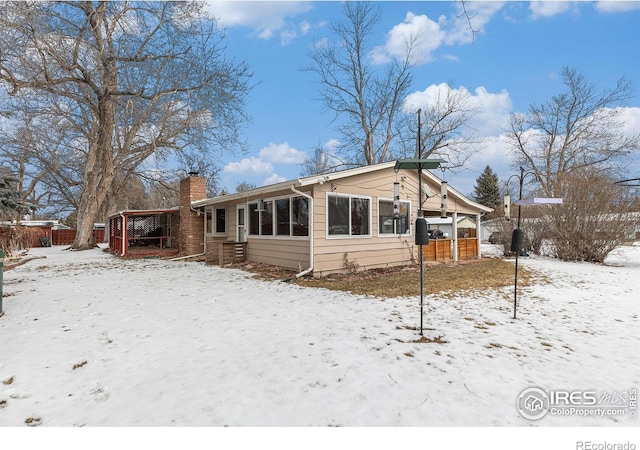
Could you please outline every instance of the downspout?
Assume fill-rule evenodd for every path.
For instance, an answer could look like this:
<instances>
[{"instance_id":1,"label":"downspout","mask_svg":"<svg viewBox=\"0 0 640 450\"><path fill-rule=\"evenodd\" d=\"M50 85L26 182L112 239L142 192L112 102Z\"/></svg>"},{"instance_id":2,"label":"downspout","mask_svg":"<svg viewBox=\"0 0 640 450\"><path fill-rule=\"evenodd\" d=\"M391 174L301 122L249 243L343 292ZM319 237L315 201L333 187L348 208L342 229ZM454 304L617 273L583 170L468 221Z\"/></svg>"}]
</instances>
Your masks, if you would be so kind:
<instances>
[{"instance_id":1,"label":"downspout","mask_svg":"<svg viewBox=\"0 0 640 450\"><path fill-rule=\"evenodd\" d=\"M294 185L290 186L291 191L308 199L309 201L309 218L308 216L309 224L309 263L310 265L308 269L302 271L295 275L295 278L299 278L309 273L313 270L314 266L314 244L313 221L313 197L306 193L300 191L296 189Z\"/></svg>"}]
</instances>

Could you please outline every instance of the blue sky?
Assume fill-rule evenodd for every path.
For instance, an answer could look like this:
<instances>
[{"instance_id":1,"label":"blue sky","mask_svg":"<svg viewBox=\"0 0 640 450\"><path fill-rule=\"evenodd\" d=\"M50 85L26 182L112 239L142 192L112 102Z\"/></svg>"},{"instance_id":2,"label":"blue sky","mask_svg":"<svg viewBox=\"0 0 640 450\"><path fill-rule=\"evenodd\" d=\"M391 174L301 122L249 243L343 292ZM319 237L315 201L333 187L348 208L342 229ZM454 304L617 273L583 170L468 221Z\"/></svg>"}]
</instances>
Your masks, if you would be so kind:
<instances>
[{"instance_id":1,"label":"blue sky","mask_svg":"<svg viewBox=\"0 0 640 450\"><path fill-rule=\"evenodd\" d=\"M466 169L456 172L446 171L444 176L450 184L466 194L471 193L477 177L488 163L504 180L517 171L510 166L510 156L500 136L510 113L526 111L531 103L539 104L564 89L557 75L564 66L575 67L600 89L611 88L622 75L629 78L636 89L634 99L624 105L628 131L640 129L640 1L561 2L555 1L529 2L470 2L466 3L476 34L468 30L468 22L461 14L460 1L379 1L383 19L377 31L378 43L389 53L403 30L421 29L428 37L428 44L422 48L426 62L415 69L411 93L418 96L443 83L451 82L456 88L469 90L479 110L472 124L487 141L475 155ZM322 113L315 76L300 69L310 63L309 50L314 43L331 36L330 21L342 19L342 3L335 1L313 2L282 1L278 2L208 1L210 11L220 18L228 33L228 56L246 60L250 66L257 84L249 96L247 110L252 120L243 133L250 146L250 154L224 156L218 185L234 193L237 183L245 181L258 186L298 178L305 155L321 144L327 149L340 137L331 122L332 114Z\"/></svg>"}]
</instances>

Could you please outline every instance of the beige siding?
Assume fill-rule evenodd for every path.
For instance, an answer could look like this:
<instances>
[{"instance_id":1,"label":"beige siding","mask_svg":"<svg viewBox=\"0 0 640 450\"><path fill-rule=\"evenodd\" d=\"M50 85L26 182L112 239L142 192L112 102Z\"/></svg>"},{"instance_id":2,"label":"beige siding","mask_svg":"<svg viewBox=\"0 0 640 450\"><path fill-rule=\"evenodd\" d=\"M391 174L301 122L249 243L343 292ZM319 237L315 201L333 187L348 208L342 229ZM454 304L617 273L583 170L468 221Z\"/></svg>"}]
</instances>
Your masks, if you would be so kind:
<instances>
[{"instance_id":1,"label":"beige siding","mask_svg":"<svg viewBox=\"0 0 640 450\"><path fill-rule=\"evenodd\" d=\"M309 250L309 239L302 237L290 237L272 236L264 237L252 235L248 235L246 251L247 261L269 264L287 268L298 271L307 269L310 263ZM298 195L289 190L282 190L277 192L256 196L252 196L232 202L215 204L214 208L226 207L226 234L222 235L218 234L207 236L207 254L206 259L208 263L218 264L218 243L222 241L235 241L237 228L237 206L255 202L259 199L267 201L279 198L284 198ZM249 223L247 219L247 228Z\"/></svg>"},{"instance_id":2,"label":"beige siding","mask_svg":"<svg viewBox=\"0 0 640 450\"><path fill-rule=\"evenodd\" d=\"M395 174L392 166L388 165L380 170L367 170L330 174L323 178L322 184L314 179L306 179L298 189L313 196L313 209L310 214L314 253L313 258L314 276L346 271L345 260L362 270L391 266L416 264L418 257L418 248L414 244L414 226L420 202L418 198L419 185L417 170L402 170ZM249 235L247 243L247 260L299 270L307 269L310 264L309 239L297 237L286 238L273 236L263 237ZM327 197L328 193L368 197L370 201L370 236L327 236ZM400 236L385 234L379 236L378 199L393 201L393 184L396 180L400 185L400 200L410 202L410 234ZM250 203L260 199L267 201L297 195L283 185L278 185L274 192L263 189L248 192L246 198L234 198L226 203L217 202L216 207L227 207L227 235L208 236L207 241L207 254L213 256L214 249L210 249L210 244L216 248L219 240L236 240L237 205ZM426 216L441 216L440 182L436 179L426 175L422 177L422 184L427 183L433 196L424 202L423 207ZM479 213L478 206L449 189L447 212L450 217L454 213L475 215Z\"/></svg>"},{"instance_id":3,"label":"beige siding","mask_svg":"<svg viewBox=\"0 0 640 450\"><path fill-rule=\"evenodd\" d=\"M298 271L301 271L309 267L309 241L304 239L261 238L249 238L247 245L247 260L250 261L278 266Z\"/></svg>"},{"instance_id":4,"label":"beige siding","mask_svg":"<svg viewBox=\"0 0 640 450\"><path fill-rule=\"evenodd\" d=\"M401 184L401 201L411 201L410 223L412 229L417 211L417 195L413 194L417 187L417 183L411 183L410 179L403 180L401 173L395 174L392 169L388 171L360 175L315 186L314 195L314 276L321 276L346 270L345 259L351 264L357 264L359 270L411 264L416 261L417 255L413 234L407 235L379 235L378 210L378 199L391 201L393 197L393 184L397 179ZM327 219L326 212L327 193L343 194L370 197L371 212L370 236L336 237L327 235Z\"/></svg>"}]
</instances>

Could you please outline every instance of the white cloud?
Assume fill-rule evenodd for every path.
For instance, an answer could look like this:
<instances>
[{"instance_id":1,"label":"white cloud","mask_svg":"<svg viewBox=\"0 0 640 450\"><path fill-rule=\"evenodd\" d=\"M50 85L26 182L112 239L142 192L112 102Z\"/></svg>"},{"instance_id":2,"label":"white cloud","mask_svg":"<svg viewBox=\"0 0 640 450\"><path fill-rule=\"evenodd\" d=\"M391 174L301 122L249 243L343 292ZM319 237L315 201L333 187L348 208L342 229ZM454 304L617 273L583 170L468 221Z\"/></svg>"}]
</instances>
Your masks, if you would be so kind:
<instances>
[{"instance_id":1,"label":"white cloud","mask_svg":"<svg viewBox=\"0 0 640 450\"><path fill-rule=\"evenodd\" d=\"M311 30L312 26L306 21L302 21L299 25L299 28L302 35L304 35L306 34Z\"/></svg>"},{"instance_id":2,"label":"white cloud","mask_svg":"<svg viewBox=\"0 0 640 450\"><path fill-rule=\"evenodd\" d=\"M452 17L453 26L448 30L444 42L449 45L458 44L466 44L474 42L474 32L480 33L484 32L485 26L498 11L503 8L505 2L499 1L480 1L476 2L460 2L456 2L456 6L457 12Z\"/></svg>"},{"instance_id":3,"label":"white cloud","mask_svg":"<svg viewBox=\"0 0 640 450\"><path fill-rule=\"evenodd\" d=\"M619 13L634 10L640 9L640 2L636 1L623 1L605 0L601 0L596 2L595 7L598 11L605 13Z\"/></svg>"},{"instance_id":4,"label":"white cloud","mask_svg":"<svg viewBox=\"0 0 640 450\"><path fill-rule=\"evenodd\" d=\"M287 181L287 178L283 177L280 176L275 173L272 174L272 175L265 179L263 185L268 185L277 183L285 181Z\"/></svg>"},{"instance_id":5,"label":"white cloud","mask_svg":"<svg viewBox=\"0 0 640 450\"><path fill-rule=\"evenodd\" d=\"M640 133L640 107L620 107L615 109L620 113L620 121L623 123L623 127L622 131L625 135L630 136Z\"/></svg>"},{"instance_id":6,"label":"white cloud","mask_svg":"<svg viewBox=\"0 0 640 450\"><path fill-rule=\"evenodd\" d=\"M291 43L297 37L306 35L313 27L310 23L306 21L302 21L301 23L289 27L280 33L281 45L285 46Z\"/></svg>"},{"instance_id":7,"label":"white cloud","mask_svg":"<svg viewBox=\"0 0 640 450\"><path fill-rule=\"evenodd\" d=\"M289 146L287 142L284 143L278 144L271 143L267 146L261 149L259 155L260 159L275 163L290 164L302 164L308 155L304 152Z\"/></svg>"},{"instance_id":8,"label":"white cloud","mask_svg":"<svg viewBox=\"0 0 640 450\"><path fill-rule=\"evenodd\" d=\"M564 1L555 1L537 0L530 2L530 7L531 15L533 19L552 17L574 9L578 6L574 2Z\"/></svg>"},{"instance_id":9,"label":"white cloud","mask_svg":"<svg viewBox=\"0 0 640 450\"><path fill-rule=\"evenodd\" d=\"M279 31L289 27L287 19L308 11L312 9L312 2L302 1L281 1L269 2L253 1L249 2L241 1L215 1L209 0L206 5L211 14L220 19L225 26L245 26L253 29L255 35L262 39L269 39L276 35ZM291 38L291 29L285 33L287 38Z\"/></svg>"},{"instance_id":10,"label":"white cloud","mask_svg":"<svg viewBox=\"0 0 640 450\"><path fill-rule=\"evenodd\" d=\"M330 139L330 140L326 142L323 146L328 152L333 152L339 147L340 143L340 141L336 139Z\"/></svg>"},{"instance_id":11,"label":"white cloud","mask_svg":"<svg viewBox=\"0 0 640 450\"><path fill-rule=\"evenodd\" d=\"M245 158L238 162L232 162L227 164L224 168L224 172L232 174L248 174L269 173L273 172L273 167L270 162L266 162L258 158L252 157L250 158Z\"/></svg>"},{"instance_id":12,"label":"white cloud","mask_svg":"<svg viewBox=\"0 0 640 450\"><path fill-rule=\"evenodd\" d=\"M478 87L472 94L466 87L462 86L456 89L451 89L451 94L454 98L460 96L467 98L465 109L475 110L468 124L480 136L492 136L499 135L503 129L507 126L512 107L512 103L508 92L504 90L498 93L491 93L483 86ZM423 91L414 92L406 97L404 108L411 111L421 108L425 109L435 105L438 101L442 102L446 97L449 87L445 82L438 85L431 85Z\"/></svg>"},{"instance_id":13,"label":"white cloud","mask_svg":"<svg viewBox=\"0 0 640 450\"><path fill-rule=\"evenodd\" d=\"M417 15L408 11L403 22L394 26L387 34L385 44L375 48L371 55L374 63L380 64L386 63L393 59L401 59L405 57L409 42L414 45L411 61L417 64L423 64L434 60L434 52L439 48L445 45L468 44L474 41L475 32L481 33L488 22L503 7L505 2L497 1L489 1L485 2L467 2L464 6L466 13L461 3L456 1L456 12L449 18L441 15L436 21L425 15ZM457 60L455 55L446 55L444 59Z\"/></svg>"},{"instance_id":14,"label":"white cloud","mask_svg":"<svg viewBox=\"0 0 640 450\"><path fill-rule=\"evenodd\" d=\"M477 111L470 122L470 126L483 135L494 135L498 134L507 127L512 108L512 103L508 92L504 89L498 93L490 93L482 86L475 89L475 94L471 98L471 102Z\"/></svg>"},{"instance_id":15,"label":"white cloud","mask_svg":"<svg viewBox=\"0 0 640 450\"><path fill-rule=\"evenodd\" d=\"M427 15L416 15L412 12L408 12L403 22L395 26L387 33L385 45L375 48L372 55L374 62L378 64L382 64L387 62L392 59L402 59L406 57L406 53L409 46L413 45L412 61L415 63L424 63L433 60L432 52L440 46L444 38L445 34L441 29L439 23L432 20Z\"/></svg>"}]
</instances>

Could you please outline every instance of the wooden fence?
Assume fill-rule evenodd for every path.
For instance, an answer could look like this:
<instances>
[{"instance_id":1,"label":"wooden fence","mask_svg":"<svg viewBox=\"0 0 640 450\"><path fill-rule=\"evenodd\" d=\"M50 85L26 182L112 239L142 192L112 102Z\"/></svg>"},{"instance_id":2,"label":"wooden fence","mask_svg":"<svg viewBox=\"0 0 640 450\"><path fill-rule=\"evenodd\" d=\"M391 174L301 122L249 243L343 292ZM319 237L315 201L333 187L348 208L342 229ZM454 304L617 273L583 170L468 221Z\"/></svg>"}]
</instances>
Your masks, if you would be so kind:
<instances>
[{"instance_id":1,"label":"wooden fence","mask_svg":"<svg viewBox=\"0 0 640 450\"><path fill-rule=\"evenodd\" d=\"M74 242L76 235L76 229L66 229L64 230L52 230L51 235L51 241L52 245L70 245ZM105 231L104 229L94 229L93 232L96 243L101 243L104 241Z\"/></svg>"},{"instance_id":2,"label":"wooden fence","mask_svg":"<svg viewBox=\"0 0 640 450\"><path fill-rule=\"evenodd\" d=\"M430 239L429 244L424 246L423 247L423 257L425 261L449 261L453 259L452 250L452 239ZM458 252L458 260L465 260L478 258L478 240L475 238L457 238Z\"/></svg>"},{"instance_id":3,"label":"wooden fence","mask_svg":"<svg viewBox=\"0 0 640 450\"><path fill-rule=\"evenodd\" d=\"M430 239L428 245L422 247L424 261L448 261L452 259L452 239Z\"/></svg>"}]
</instances>

